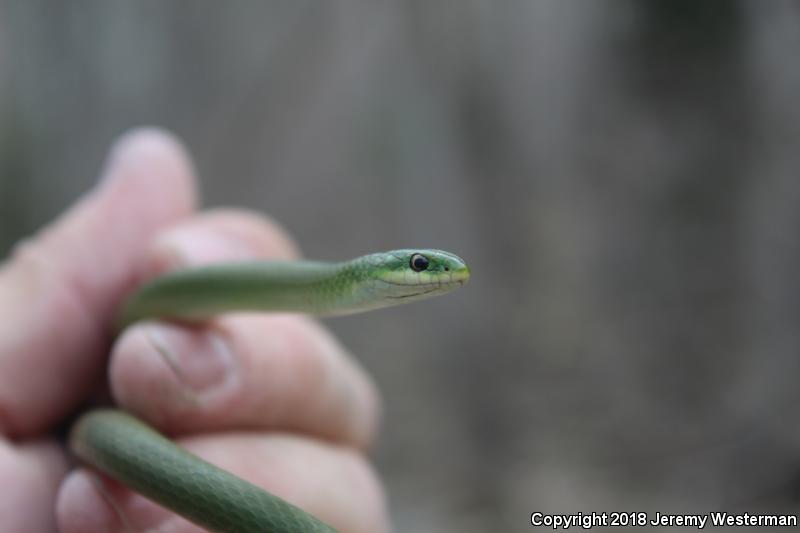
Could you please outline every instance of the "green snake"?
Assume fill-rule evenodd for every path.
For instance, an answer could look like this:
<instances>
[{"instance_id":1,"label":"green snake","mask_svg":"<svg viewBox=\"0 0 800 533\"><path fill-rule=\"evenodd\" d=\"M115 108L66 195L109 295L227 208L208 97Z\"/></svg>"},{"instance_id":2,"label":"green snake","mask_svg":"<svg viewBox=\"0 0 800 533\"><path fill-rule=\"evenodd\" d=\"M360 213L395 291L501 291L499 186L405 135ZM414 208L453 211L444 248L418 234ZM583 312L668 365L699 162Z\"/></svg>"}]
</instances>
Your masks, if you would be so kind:
<instances>
[{"instance_id":1,"label":"green snake","mask_svg":"<svg viewBox=\"0 0 800 533\"><path fill-rule=\"evenodd\" d=\"M398 250L367 255L342 263L302 261L286 262L259 262L214 265L168 273L145 284L125 303L119 322L120 329L139 320L155 318L188 322L207 320L221 313L236 311L274 311L297 312L326 316L349 314L416 301L452 291L468 282L470 272L463 260L447 251L425 250ZM300 533L331 532L335 530L297 507L189 453L129 414L116 409L97 409L82 415L70 431L70 448L82 462L205 528L218 532Z\"/></svg>"}]
</instances>

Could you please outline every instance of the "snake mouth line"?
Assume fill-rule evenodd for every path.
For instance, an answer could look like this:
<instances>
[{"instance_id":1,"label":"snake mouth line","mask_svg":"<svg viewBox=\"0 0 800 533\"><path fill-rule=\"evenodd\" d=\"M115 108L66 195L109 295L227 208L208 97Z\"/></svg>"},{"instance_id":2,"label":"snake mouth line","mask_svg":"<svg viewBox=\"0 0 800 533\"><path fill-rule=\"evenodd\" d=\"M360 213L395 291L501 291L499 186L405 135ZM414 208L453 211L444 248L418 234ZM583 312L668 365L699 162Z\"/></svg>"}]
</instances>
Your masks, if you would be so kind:
<instances>
[{"instance_id":1,"label":"snake mouth line","mask_svg":"<svg viewBox=\"0 0 800 533\"><path fill-rule=\"evenodd\" d=\"M379 281L386 284L401 287L432 287L436 289L441 288L458 285L459 287L465 285L469 278L452 276L450 279L438 279L437 281L430 283L420 283L416 284L410 283L392 281L385 279L380 279Z\"/></svg>"},{"instance_id":2,"label":"snake mouth line","mask_svg":"<svg viewBox=\"0 0 800 533\"><path fill-rule=\"evenodd\" d=\"M439 281L432 283L416 283L418 284L410 283L390 281L385 279L380 279L381 282L391 285L405 287L423 287L427 286L438 287L443 285L443 281Z\"/></svg>"},{"instance_id":3,"label":"snake mouth line","mask_svg":"<svg viewBox=\"0 0 800 533\"><path fill-rule=\"evenodd\" d=\"M428 290L412 294L405 295L399 296L386 296L390 299L399 300L409 298L426 295L435 292L439 290L439 286L436 286Z\"/></svg>"}]
</instances>

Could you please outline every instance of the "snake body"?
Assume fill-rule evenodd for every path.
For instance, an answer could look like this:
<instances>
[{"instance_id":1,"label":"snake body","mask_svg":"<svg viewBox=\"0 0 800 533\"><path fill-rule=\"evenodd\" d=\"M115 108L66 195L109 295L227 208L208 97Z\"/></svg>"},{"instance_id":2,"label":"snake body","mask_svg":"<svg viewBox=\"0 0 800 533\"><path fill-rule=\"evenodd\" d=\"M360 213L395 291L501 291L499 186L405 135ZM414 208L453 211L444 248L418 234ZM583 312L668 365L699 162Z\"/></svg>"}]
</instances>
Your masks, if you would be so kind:
<instances>
[{"instance_id":1,"label":"snake body","mask_svg":"<svg viewBox=\"0 0 800 533\"><path fill-rule=\"evenodd\" d=\"M155 279L142 287L125 304L119 322L120 328L143 319L164 319L184 321L206 320L220 313L235 311L283 311L325 315L350 314L419 300L452 291L468 282L470 272L463 260L453 254L437 250L412 250L408 249L372 254L341 263L301 261L224 264L173 272ZM331 532L335 530L299 508L187 452L133 416L116 409L97 409L84 414L73 426L70 437L70 446L74 454L86 464L207 529L220 532L299 533Z\"/></svg>"}]
</instances>

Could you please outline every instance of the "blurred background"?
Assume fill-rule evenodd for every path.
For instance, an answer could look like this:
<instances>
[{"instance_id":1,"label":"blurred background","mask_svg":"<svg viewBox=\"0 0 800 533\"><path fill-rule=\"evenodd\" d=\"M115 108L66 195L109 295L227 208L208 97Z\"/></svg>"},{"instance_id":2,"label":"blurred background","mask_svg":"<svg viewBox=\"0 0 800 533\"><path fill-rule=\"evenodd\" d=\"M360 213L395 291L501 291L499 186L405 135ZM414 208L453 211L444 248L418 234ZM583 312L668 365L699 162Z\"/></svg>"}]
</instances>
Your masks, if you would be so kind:
<instances>
[{"instance_id":1,"label":"blurred background","mask_svg":"<svg viewBox=\"0 0 800 533\"><path fill-rule=\"evenodd\" d=\"M53 217L93 184L111 141L129 127L158 124L181 135L196 158L206 205L241 205L268 212L291 230L309 258L341 259L380 249L429 246L449 249L467 258L474 272L468 289L429 303L328 322L374 376L385 395L385 424L374 458L388 489L397 532L528 532L530 512L653 511L800 512L800 2L727 0L438 2L283 2L259 3L0 0L0 252Z\"/></svg>"}]
</instances>

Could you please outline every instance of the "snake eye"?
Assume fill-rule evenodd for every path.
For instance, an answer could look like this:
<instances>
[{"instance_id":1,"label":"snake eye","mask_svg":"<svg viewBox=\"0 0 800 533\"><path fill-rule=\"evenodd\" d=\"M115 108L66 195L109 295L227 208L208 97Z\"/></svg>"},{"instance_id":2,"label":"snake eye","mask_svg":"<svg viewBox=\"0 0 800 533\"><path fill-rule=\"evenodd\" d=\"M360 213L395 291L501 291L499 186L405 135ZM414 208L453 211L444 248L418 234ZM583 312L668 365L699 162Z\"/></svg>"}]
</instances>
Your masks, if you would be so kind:
<instances>
[{"instance_id":1,"label":"snake eye","mask_svg":"<svg viewBox=\"0 0 800 533\"><path fill-rule=\"evenodd\" d=\"M429 261L423 254L416 253L411 256L410 262L410 266L415 272L419 272L423 271L427 269L429 265Z\"/></svg>"}]
</instances>

